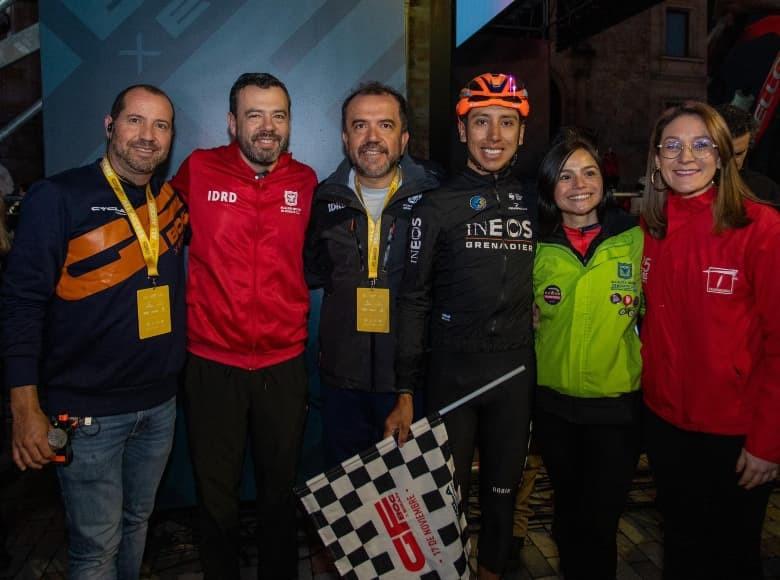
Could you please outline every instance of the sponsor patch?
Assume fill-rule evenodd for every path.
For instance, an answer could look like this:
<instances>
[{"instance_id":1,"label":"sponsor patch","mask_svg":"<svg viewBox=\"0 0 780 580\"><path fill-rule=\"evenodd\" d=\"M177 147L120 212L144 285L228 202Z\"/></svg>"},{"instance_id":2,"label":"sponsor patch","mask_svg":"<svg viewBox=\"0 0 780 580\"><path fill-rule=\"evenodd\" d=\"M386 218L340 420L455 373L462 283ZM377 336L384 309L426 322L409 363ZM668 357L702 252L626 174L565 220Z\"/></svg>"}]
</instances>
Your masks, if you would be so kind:
<instances>
[{"instance_id":1,"label":"sponsor patch","mask_svg":"<svg viewBox=\"0 0 780 580\"><path fill-rule=\"evenodd\" d=\"M469 204L472 209L476 211L482 210L486 207L487 203L485 198L479 195L475 195L470 198Z\"/></svg>"},{"instance_id":2,"label":"sponsor patch","mask_svg":"<svg viewBox=\"0 0 780 580\"><path fill-rule=\"evenodd\" d=\"M523 201L523 195L519 193L513 193L508 193L508 198L510 202L507 209L510 211L527 211L527 207L523 206L521 202Z\"/></svg>"},{"instance_id":3,"label":"sponsor patch","mask_svg":"<svg viewBox=\"0 0 780 580\"><path fill-rule=\"evenodd\" d=\"M422 198L422 194L417 194L406 198L402 206L404 210L411 210L416 203Z\"/></svg>"},{"instance_id":4,"label":"sponsor patch","mask_svg":"<svg viewBox=\"0 0 780 580\"><path fill-rule=\"evenodd\" d=\"M729 295L734 294L735 284L738 279L738 270L729 268L713 267L712 266L702 272L707 275L706 286L707 293Z\"/></svg>"},{"instance_id":5,"label":"sponsor patch","mask_svg":"<svg viewBox=\"0 0 780 580\"><path fill-rule=\"evenodd\" d=\"M237 193L230 191L208 190L207 195L207 200L211 202L233 203L237 203Z\"/></svg>"},{"instance_id":6,"label":"sponsor patch","mask_svg":"<svg viewBox=\"0 0 780 580\"><path fill-rule=\"evenodd\" d=\"M338 211L344 208L345 206L344 204L336 202L331 202L327 204L328 212L330 213L334 213L332 212Z\"/></svg>"},{"instance_id":7,"label":"sponsor patch","mask_svg":"<svg viewBox=\"0 0 780 580\"><path fill-rule=\"evenodd\" d=\"M618 263L618 277L622 279L631 279L633 270L631 263Z\"/></svg>"},{"instance_id":8,"label":"sponsor patch","mask_svg":"<svg viewBox=\"0 0 780 580\"><path fill-rule=\"evenodd\" d=\"M115 206L93 206L90 208L92 212L106 212L113 213L120 216L126 216L126 212L122 208Z\"/></svg>"},{"instance_id":9,"label":"sponsor patch","mask_svg":"<svg viewBox=\"0 0 780 580\"><path fill-rule=\"evenodd\" d=\"M549 285L544 289L543 294L543 298L545 302L551 305L556 305L560 302L562 298L562 294L560 288L555 285Z\"/></svg>"},{"instance_id":10,"label":"sponsor patch","mask_svg":"<svg viewBox=\"0 0 780 580\"><path fill-rule=\"evenodd\" d=\"M641 266L642 274L642 280L645 284L648 280L648 276L650 271L651 265L651 257L645 257L642 262L642 268Z\"/></svg>"},{"instance_id":11,"label":"sponsor patch","mask_svg":"<svg viewBox=\"0 0 780 580\"><path fill-rule=\"evenodd\" d=\"M302 213L302 208L297 207L298 201L298 191L284 190L284 199L285 205L280 207L281 213L295 214L297 215Z\"/></svg>"}]
</instances>

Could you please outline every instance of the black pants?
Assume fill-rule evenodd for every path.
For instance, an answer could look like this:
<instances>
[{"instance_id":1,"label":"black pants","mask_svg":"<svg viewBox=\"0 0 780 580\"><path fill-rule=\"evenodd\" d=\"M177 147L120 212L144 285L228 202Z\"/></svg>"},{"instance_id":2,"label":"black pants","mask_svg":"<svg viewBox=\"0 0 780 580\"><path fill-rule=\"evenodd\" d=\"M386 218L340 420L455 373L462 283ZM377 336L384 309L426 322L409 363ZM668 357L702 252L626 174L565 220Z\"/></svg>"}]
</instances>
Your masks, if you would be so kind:
<instances>
[{"instance_id":1,"label":"black pants","mask_svg":"<svg viewBox=\"0 0 780 580\"><path fill-rule=\"evenodd\" d=\"M761 579L762 575L760 552L760 538L766 509L773 481L748 491L737 485L740 475L734 472L745 437L716 435L681 430L647 410L645 418L646 448L657 487L659 508L664 518L664 580Z\"/></svg>"},{"instance_id":2,"label":"black pants","mask_svg":"<svg viewBox=\"0 0 780 580\"><path fill-rule=\"evenodd\" d=\"M640 448L640 428L638 420L630 424L609 425L577 424L537 407L534 422L534 434L554 489L554 511L553 534L559 550L562 570L568 580L606 580L615 578L617 561L616 536L618 523L635 470Z\"/></svg>"},{"instance_id":3,"label":"black pants","mask_svg":"<svg viewBox=\"0 0 780 580\"><path fill-rule=\"evenodd\" d=\"M374 445L383 438L385 420L395 405L398 395L394 392L374 392L334 387L322 384L321 388L323 404L322 408L323 454L325 462L325 469L331 468ZM419 391L414 394L414 421L425 416L423 391Z\"/></svg>"},{"instance_id":4,"label":"black pants","mask_svg":"<svg viewBox=\"0 0 780 580\"><path fill-rule=\"evenodd\" d=\"M526 365L526 371L445 416L444 420L454 461L456 480L461 489L463 509L467 505L471 468L475 446L479 447L479 503L482 516L479 537L478 563L493 572L501 573L505 565L512 539L513 511L517 487L521 479L528 442L532 386L535 381L535 372L532 349L498 353L457 353L435 352L431 355L428 377L428 411L433 412L465 395L522 364Z\"/></svg>"},{"instance_id":5,"label":"black pants","mask_svg":"<svg viewBox=\"0 0 780 580\"><path fill-rule=\"evenodd\" d=\"M205 579L234 579L239 577L239 491L247 438L249 434L255 471L257 512L258 577L276 580L297 577L296 505L292 491L305 420L307 395L307 375L302 355L288 361L256 371L247 371L190 355L186 367L185 398L190 446L200 501L201 557Z\"/></svg>"}]
</instances>

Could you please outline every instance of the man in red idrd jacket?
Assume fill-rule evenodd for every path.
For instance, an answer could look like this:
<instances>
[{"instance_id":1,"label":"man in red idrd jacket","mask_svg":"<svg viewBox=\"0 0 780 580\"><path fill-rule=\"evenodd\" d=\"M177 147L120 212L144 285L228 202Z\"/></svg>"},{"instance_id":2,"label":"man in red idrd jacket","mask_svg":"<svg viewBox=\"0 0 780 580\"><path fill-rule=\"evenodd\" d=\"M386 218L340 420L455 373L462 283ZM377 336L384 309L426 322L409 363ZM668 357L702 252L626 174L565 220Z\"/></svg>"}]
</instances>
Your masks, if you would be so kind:
<instances>
[{"instance_id":1,"label":"man in red idrd jacket","mask_svg":"<svg viewBox=\"0 0 780 580\"><path fill-rule=\"evenodd\" d=\"M307 378L303 355L307 334L308 290L304 280L302 258L304 238L316 177L313 169L294 160L287 150L290 133L290 96L284 84L269 74L245 73L231 87L228 126L233 142L226 146L192 152L171 182L190 207L192 232L189 256L187 339L188 357L185 386L190 446L201 507L201 560L207 578L238 578L239 488L247 434L251 439L257 489L259 576L278 579L293 578L297 573L297 550L293 483L306 412Z\"/></svg>"}]
</instances>

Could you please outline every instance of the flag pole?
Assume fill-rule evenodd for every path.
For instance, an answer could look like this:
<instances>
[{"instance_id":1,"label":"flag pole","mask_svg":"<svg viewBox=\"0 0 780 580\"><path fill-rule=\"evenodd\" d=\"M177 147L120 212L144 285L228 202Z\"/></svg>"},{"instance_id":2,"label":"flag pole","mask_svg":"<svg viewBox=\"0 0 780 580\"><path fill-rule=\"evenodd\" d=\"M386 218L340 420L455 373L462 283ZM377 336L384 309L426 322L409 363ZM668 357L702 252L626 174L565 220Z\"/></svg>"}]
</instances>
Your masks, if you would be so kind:
<instances>
[{"instance_id":1,"label":"flag pole","mask_svg":"<svg viewBox=\"0 0 780 580\"><path fill-rule=\"evenodd\" d=\"M438 415L443 416L453 410L479 396L515 376L525 371L526 369L525 365L521 365L498 378L488 383L469 394L440 409Z\"/></svg>"}]
</instances>

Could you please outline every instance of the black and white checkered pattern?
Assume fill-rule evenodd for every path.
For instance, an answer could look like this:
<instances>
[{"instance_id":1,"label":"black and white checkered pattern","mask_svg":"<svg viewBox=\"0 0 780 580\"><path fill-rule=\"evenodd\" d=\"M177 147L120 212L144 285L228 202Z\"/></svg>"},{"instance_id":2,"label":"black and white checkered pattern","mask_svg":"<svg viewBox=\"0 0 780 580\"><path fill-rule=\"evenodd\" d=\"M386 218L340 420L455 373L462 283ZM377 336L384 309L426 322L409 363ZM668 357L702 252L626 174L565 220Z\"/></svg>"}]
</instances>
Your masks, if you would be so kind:
<instances>
[{"instance_id":1,"label":"black and white checkered pattern","mask_svg":"<svg viewBox=\"0 0 780 580\"><path fill-rule=\"evenodd\" d=\"M460 498L453 482L453 463L447 440L447 433L441 418L437 416L419 421L411 426L410 438L401 449L392 438L388 438L337 467L311 479L295 490L314 521L325 545L332 551L338 572L347 579L390 578L468 578L468 533L464 515L459 512ZM387 505L395 506L403 523L389 527L379 512ZM404 566L403 551L416 565L414 573ZM410 545L416 541L418 551L414 552ZM419 556L426 558L423 567ZM399 535L398 529L408 530ZM409 529L415 538L409 537Z\"/></svg>"}]
</instances>

